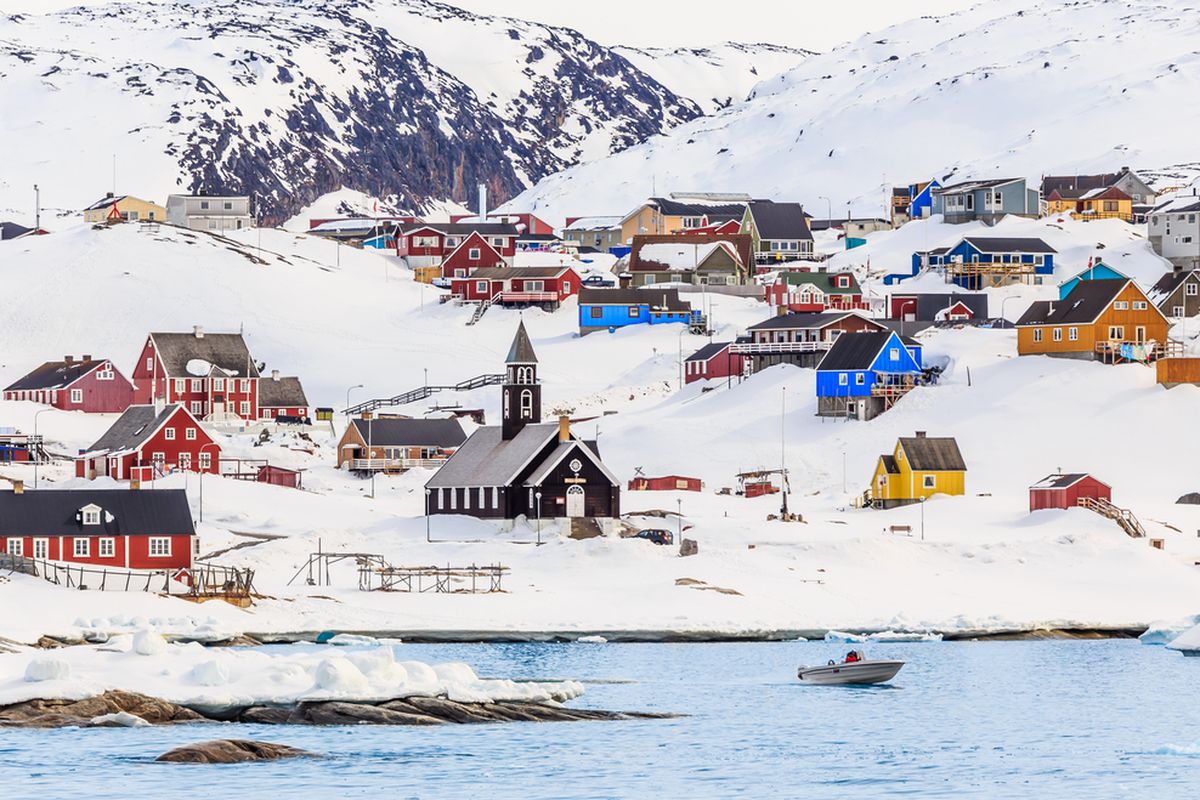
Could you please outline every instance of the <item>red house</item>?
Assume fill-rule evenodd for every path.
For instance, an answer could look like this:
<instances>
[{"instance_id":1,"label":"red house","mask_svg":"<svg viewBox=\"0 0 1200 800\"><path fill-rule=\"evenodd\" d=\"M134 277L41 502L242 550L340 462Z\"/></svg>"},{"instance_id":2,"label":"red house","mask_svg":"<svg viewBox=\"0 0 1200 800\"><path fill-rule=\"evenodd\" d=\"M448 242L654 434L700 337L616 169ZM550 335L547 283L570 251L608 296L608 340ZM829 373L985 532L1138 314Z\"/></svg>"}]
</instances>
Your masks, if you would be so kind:
<instances>
[{"instance_id":1,"label":"red house","mask_svg":"<svg viewBox=\"0 0 1200 800\"><path fill-rule=\"evenodd\" d=\"M135 387L110 361L85 355L77 361L70 354L61 361L44 363L6 388L3 393L4 400L28 400L47 404L62 410L75 410L90 413L118 413L124 411L134 400Z\"/></svg>"},{"instance_id":2,"label":"red house","mask_svg":"<svg viewBox=\"0 0 1200 800\"><path fill-rule=\"evenodd\" d=\"M19 481L11 492L0 492L0 552L43 560L149 570L191 568L196 538L185 490L75 489L25 490Z\"/></svg>"},{"instance_id":3,"label":"red house","mask_svg":"<svg viewBox=\"0 0 1200 800\"><path fill-rule=\"evenodd\" d=\"M869 310L869 303L864 299L861 287L853 273L848 271L844 272L804 271L781 271L773 282L765 287L765 300L770 306L780 307L792 312L808 312Z\"/></svg>"},{"instance_id":4,"label":"red house","mask_svg":"<svg viewBox=\"0 0 1200 800\"><path fill-rule=\"evenodd\" d=\"M541 305L551 309L555 308L568 297L577 294L580 286L580 278L570 266L553 266L549 267L507 268L488 268L476 270L467 277L452 279L451 294L467 302L488 302L506 305Z\"/></svg>"},{"instance_id":5,"label":"red house","mask_svg":"<svg viewBox=\"0 0 1200 800\"><path fill-rule=\"evenodd\" d=\"M207 333L199 325L190 333L150 333L134 369L135 402L144 406L158 401L184 404L195 418L215 421L257 420L260 416L258 395L259 367L253 359L241 333Z\"/></svg>"},{"instance_id":6,"label":"red house","mask_svg":"<svg viewBox=\"0 0 1200 800\"><path fill-rule=\"evenodd\" d=\"M698 492L702 490L702 480L696 478L674 475L653 477L637 476L628 482L628 490L661 491L691 491Z\"/></svg>"},{"instance_id":7,"label":"red house","mask_svg":"<svg viewBox=\"0 0 1200 800\"><path fill-rule=\"evenodd\" d=\"M192 414L181 404L172 404L161 408L151 405L130 406L100 439L77 457L76 476L90 479L105 476L118 480L151 480L175 470L214 473L219 471L220 446L206 433Z\"/></svg>"},{"instance_id":8,"label":"red house","mask_svg":"<svg viewBox=\"0 0 1200 800\"><path fill-rule=\"evenodd\" d=\"M743 355L731 352L731 342L713 342L705 345L687 358L685 362L684 383L691 383L695 381L728 378L743 374L744 360Z\"/></svg>"},{"instance_id":9,"label":"red house","mask_svg":"<svg viewBox=\"0 0 1200 800\"><path fill-rule=\"evenodd\" d=\"M258 383L259 418L263 420L276 420L282 417L294 421L309 420L309 405L301 383L297 377L281 377L278 370L273 370L270 377L261 378Z\"/></svg>"},{"instance_id":10,"label":"red house","mask_svg":"<svg viewBox=\"0 0 1200 800\"><path fill-rule=\"evenodd\" d=\"M1082 499L1087 498L1111 502L1111 487L1088 474L1077 473L1073 474L1051 474L1029 488L1029 508L1031 512L1042 509L1067 509L1077 507Z\"/></svg>"},{"instance_id":11,"label":"red house","mask_svg":"<svg viewBox=\"0 0 1200 800\"><path fill-rule=\"evenodd\" d=\"M472 232L456 247L445 256L441 264L442 277L449 279L468 277L474 270L486 268L503 268L509 265L502 255L477 232Z\"/></svg>"},{"instance_id":12,"label":"red house","mask_svg":"<svg viewBox=\"0 0 1200 800\"><path fill-rule=\"evenodd\" d=\"M702 226L693 228L682 228L674 233L675 235L688 236L716 236L738 234L741 232L741 225L740 220L734 219L730 219L722 222L719 221Z\"/></svg>"},{"instance_id":13,"label":"red house","mask_svg":"<svg viewBox=\"0 0 1200 800\"><path fill-rule=\"evenodd\" d=\"M397 255L404 258L408 266L413 269L438 266L473 234L478 234L503 259L505 264L511 264L516 252L516 240L521 233L513 225L498 223L461 222L457 223L425 223L401 229L397 235ZM443 277L453 277L452 273Z\"/></svg>"}]
</instances>

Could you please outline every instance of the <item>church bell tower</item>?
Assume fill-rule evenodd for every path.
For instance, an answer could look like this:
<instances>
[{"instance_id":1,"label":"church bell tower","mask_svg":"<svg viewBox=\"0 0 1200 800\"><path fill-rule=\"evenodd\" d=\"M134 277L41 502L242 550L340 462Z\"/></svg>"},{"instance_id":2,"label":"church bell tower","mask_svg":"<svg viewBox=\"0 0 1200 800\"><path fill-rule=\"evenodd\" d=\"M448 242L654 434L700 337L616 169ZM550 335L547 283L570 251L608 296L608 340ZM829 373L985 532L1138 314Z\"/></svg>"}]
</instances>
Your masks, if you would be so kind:
<instances>
[{"instance_id":1,"label":"church bell tower","mask_svg":"<svg viewBox=\"0 0 1200 800\"><path fill-rule=\"evenodd\" d=\"M527 424L536 424L541 422L541 389L537 375L537 359L522 320L519 325L506 360L506 370L502 393L502 439L507 440L515 438Z\"/></svg>"}]
</instances>

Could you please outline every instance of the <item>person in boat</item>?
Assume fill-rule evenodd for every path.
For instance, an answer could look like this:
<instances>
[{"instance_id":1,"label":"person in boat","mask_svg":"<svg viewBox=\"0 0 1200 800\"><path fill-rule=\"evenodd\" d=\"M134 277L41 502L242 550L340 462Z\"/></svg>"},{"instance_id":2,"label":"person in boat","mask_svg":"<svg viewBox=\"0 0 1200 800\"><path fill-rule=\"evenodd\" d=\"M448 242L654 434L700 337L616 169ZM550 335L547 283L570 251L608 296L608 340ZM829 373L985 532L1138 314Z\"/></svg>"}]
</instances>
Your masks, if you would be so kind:
<instances>
[{"instance_id":1,"label":"person in boat","mask_svg":"<svg viewBox=\"0 0 1200 800\"><path fill-rule=\"evenodd\" d=\"M846 656L843 663L849 664L854 663L861 661L861 658L856 650L850 650Z\"/></svg>"}]
</instances>

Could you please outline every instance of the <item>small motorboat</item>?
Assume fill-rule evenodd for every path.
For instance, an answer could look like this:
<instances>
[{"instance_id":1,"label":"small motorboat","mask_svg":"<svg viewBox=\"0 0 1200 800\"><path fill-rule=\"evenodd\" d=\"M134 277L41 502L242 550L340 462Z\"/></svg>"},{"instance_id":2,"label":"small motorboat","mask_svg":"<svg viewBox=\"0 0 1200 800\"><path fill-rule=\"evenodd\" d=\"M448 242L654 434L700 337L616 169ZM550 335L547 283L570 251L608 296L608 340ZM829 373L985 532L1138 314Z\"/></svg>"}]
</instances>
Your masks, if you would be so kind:
<instances>
[{"instance_id":1,"label":"small motorboat","mask_svg":"<svg viewBox=\"0 0 1200 800\"><path fill-rule=\"evenodd\" d=\"M890 660L866 660L861 651L855 651L858 660L843 662L830 661L827 665L814 667L800 666L798 670L798 678L803 682L816 685L862 685L883 683L892 679L904 665L904 661Z\"/></svg>"}]
</instances>

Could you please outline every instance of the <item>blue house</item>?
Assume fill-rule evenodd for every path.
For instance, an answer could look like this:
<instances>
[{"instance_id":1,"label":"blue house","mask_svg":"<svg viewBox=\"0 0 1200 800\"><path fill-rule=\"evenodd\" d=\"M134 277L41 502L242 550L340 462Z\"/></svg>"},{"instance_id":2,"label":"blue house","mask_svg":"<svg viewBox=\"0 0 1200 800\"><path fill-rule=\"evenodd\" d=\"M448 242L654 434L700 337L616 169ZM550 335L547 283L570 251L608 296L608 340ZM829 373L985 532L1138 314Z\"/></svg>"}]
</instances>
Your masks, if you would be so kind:
<instances>
[{"instance_id":1,"label":"blue house","mask_svg":"<svg viewBox=\"0 0 1200 800\"><path fill-rule=\"evenodd\" d=\"M941 189L941 184L935 179L928 182L910 184L909 189L910 202L908 211L910 219L924 219L931 215L933 193L935 189Z\"/></svg>"},{"instance_id":2,"label":"blue house","mask_svg":"<svg viewBox=\"0 0 1200 800\"><path fill-rule=\"evenodd\" d=\"M938 254L930 253L930 263L942 267L948 279L965 289L976 290L1019 283L1040 284L1044 275L1053 275L1055 250L1039 237L988 237L972 236L963 238L955 245Z\"/></svg>"},{"instance_id":3,"label":"blue house","mask_svg":"<svg viewBox=\"0 0 1200 800\"><path fill-rule=\"evenodd\" d=\"M1098 261L1091 266L1059 285L1059 299L1064 300L1081 280L1096 280L1117 279L1128 280L1127 276L1110 267L1102 261Z\"/></svg>"},{"instance_id":4,"label":"blue house","mask_svg":"<svg viewBox=\"0 0 1200 800\"><path fill-rule=\"evenodd\" d=\"M887 410L923 380L921 344L891 331L870 333L847 333L840 335L817 366L816 389L819 415L869 420Z\"/></svg>"},{"instance_id":5,"label":"blue house","mask_svg":"<svg viewBox=\"0 0 1200 800\"><path fill-rule=\"evenodd\" d=\"M630 325L680 323L687 325L702 325L704 321L701 312L693 311L690 303L680 300L677 289L647 287L643 288L596 288L584 287L578 291L579 329L581 335L601 330L612 330Z\"/></svg>"},{"instance_id":6,"label":"blue house","mask_svg":"<svg viewBox=\"0 0 1200 800\"><path fill-rule=\"evenodd\" d=\"M940 187L933 190L931 210L932 214L942 214L946 223L962 223L979 220L990 226L1008 214L1036 219L1040 212L1040 193L1038 189L1028 189L1025 178L1002 178L993 180L970 181Z\"/></svg>"}]
</instances>

